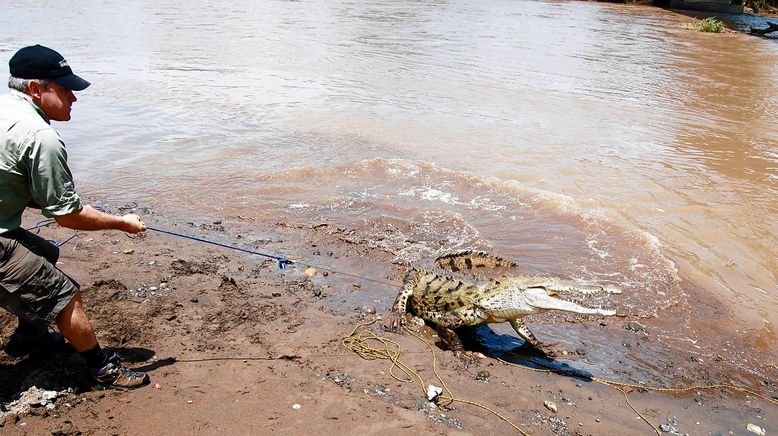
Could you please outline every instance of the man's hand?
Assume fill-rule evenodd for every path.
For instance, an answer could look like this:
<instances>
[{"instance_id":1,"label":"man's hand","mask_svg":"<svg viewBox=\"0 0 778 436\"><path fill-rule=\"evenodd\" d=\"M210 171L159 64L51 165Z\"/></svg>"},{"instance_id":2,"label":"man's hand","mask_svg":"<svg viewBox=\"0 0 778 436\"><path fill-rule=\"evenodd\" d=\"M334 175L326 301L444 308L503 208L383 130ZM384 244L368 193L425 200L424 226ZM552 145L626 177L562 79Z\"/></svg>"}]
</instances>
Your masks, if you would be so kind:
<instances>
[{"instance_id":1,"label":"man's hand","mask_svg":"<svg viewBox=\"0 0 778 436\"><path fill-rule=\"evenodd\" d=\"M123 222L124 220L125 226L120 230L130 233L136 233L143 232L147 230L147 228L145 224L138 215L132 214L127 214L122 217Z\"/></svg>"}]
</instances>

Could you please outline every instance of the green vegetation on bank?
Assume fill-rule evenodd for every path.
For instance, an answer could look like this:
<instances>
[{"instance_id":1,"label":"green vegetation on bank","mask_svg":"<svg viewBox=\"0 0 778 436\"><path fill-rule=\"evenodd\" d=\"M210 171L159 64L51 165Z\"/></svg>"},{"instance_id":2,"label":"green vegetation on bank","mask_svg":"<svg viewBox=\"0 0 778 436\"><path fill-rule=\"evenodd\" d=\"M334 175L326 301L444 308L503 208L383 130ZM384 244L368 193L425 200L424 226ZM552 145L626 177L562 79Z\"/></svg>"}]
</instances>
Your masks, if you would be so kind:
<instances>
[{"instance_id":1,"label":"green vegetation on bank","mask_svg":"<svg viewBox=\"0 0 778 436\"><path fill-rule=\"evenodd\" d=\"M778 7L778 0L744 0L744 5L752 10L756 13L765 12L775 12Z\"/></svg>"},{"instance_id":2,"label":"green vegetation on bank","mask_svg":"<svg viewBox=\"0 0 778 436\"><path fill-rule=\"evenodd\" d=\"M694 20L696 21L685 26L689 29L703 32L707 32L720 33L724 31L725 26L722 21L718 20L714 17L711 17L699 20Z\"/></svg>"}]
</instances>

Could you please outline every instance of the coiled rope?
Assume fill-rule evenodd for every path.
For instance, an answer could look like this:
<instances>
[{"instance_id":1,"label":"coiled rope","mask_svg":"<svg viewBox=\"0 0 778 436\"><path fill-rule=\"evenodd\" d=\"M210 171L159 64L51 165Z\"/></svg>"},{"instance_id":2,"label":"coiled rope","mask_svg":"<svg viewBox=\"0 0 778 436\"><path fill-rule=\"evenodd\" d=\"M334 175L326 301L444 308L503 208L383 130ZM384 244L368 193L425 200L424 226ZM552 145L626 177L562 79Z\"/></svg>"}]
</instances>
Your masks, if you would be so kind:
<instances>
[{"instance_id":1,"label":"coiled rope","mask_svg":"<svg viewBox=\"0 0 778 436\"><path fill-rule=\"evenodd\" d=\"M392 364L389 373L394 379L401 382L410 383L418 380L424 390L424 383L421 377L412 369L400 360L401 346L396 341L377 335L366 327L376 322L377 318L369 322L358 324L350 334L343 337L342 342L343 346L366 360L390 360ZM748 388L724 383L705 385L695 385L677 388L665 388L646 385L641 382L637 384L625 383L588 375L579 371L554 368L533 360L531 363L546 367L547 369L532 368L520 365L497 358L502 364L535 372L565 374L571 375L612 387L622 393L627 404L642 420L652 428L657 435L661 435L660 429L656 426L632 404L628 396L628 389L641 389L659 392L674 393L696 390L708 390L722 388L746 393L778 406L778 400L768 397ZM432 354L432 368L433 372L448 394L439 396L438 399L450 402L459 402L476 406L488 411L502 420L523 435L528 435L510 420L497 412L479 403L454 397L450 390L437 371L436 366L436 358L434 350L430 343L404 325L403 329L424 343L429 349ZM400 378L394 371L397 367L405 376Z\"/></svg>"},{"instance_id":2,"label":"coiled rope","mask_svg":"<svg viewBox=\"0 0 778 436\"><path fill-rule=\"evenodd\" d=\"M398 342L377 335L366 327L376 323L377 319L367 322L358 324L350 334L342 337L342 343L345 348L354 352L366 360L389 360L393 363L388 373L396 380L405 383L412 383L418 381L423 391L425 391L425 382L419 374L400 360L401 348ZM433 346L407 327L402 326L407 332L426 344L432 355L432 371L445 390L448 394L438 396L435 400L438 407L444 407L454 402L464 403L484 409L508 424L523 436L530 436L508 418L486 406L477 402L455 397L437 370L437 359ZM396 367L403 373L404 377L398 376L395 372ZM382 344L381 348L372 346L371 342ZM440 401L448 402L442 405Z\"/></svg>"}]
</instances>

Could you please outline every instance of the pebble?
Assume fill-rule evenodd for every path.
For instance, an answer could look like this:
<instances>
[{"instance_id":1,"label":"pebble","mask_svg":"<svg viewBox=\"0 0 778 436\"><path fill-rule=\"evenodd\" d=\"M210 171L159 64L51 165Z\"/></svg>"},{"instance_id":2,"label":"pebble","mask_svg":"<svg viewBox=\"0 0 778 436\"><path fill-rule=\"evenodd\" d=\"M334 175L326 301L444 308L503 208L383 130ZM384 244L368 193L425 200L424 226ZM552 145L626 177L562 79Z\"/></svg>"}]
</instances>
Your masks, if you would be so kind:
<instances>
[{"instance_id":1,"label":"pebble","mask_svg":"<svg viewBox=\"0 0 778 436\"><path fill-rule=\"evenodd\" d=\"M188 405L189 404L192 404L194 402L191 400L187 400Z\"/></svg>"},{"instance_id":2,"label":"pebble","mask_svg":"<svg viewBox=\"0 0 778 436\"><path fill-rule=\"evenodd\" d=\"M557 413L558 409L558 408L557 404L551 401L544 401L544 403L543 403L546 408L553 413Z\"/></svg>"},{"instance_id":3,"label":"pebble","mask_svg":"<svg viewBox=\"0 0 778 436\"><path fill-rule=\"evenodd\" d=\"M158 290L158 288L154 286L150 286L152 287L149 287L149 291L150 291L154 292Z\"/></svg>"},{"instance_id":4,"label":"pebble","mask_svg":"<svg viewBox=\"0 0 778 436\"><path fill-rule=\"evenodd\" d=\"M754 433L761 436L764 436L766 433L765 429L761 427L751 423L749 423L746 428L749 432Z\"/></svg>"},{"instance_id":5,"label":"pebble","mask_svg":"<svg viewBox=\"0 0 778 436\"><path fill-rule=\"evenodd\" d=\"M487 382L489 381L491 376L489 372L486 370L482 370L477 373L475 379L478 380Z\"/></svg>"},{"instance_id":6,"label":"pebble","mask_svg":"<svg viewBox=\"0 0 778 436\"><path fill-rule=\"evenodd\" d=\"M160 384L156 383L155 383L154 387L157 389L160 389L161 388Z\"/></svg>"},{"instance_id":7,"label":"pebble","mask_svg":"<svg viewBox=\"0 0 778 436\"><path fill-rule=\"evenodd\" d=\"M316 275L317 274L317 270L311 266L304 271L304 274L310 277L312 277Z\"/></svg>"},{"instance_id":8,"label":"pebble","mask_svg":"<svg viewBox=\"0 0 778 436\"><path fill-rule=\"evenodd\" d=\"M293 404L292 407L294 410L299 410L301 407L301 405L299 404Z\"/></svg>"},{"instance_id":9,"label":"pebble","mask_svg":"<svg viewBox=\"0 0 778 436\"><path fill-rule=\"evenodd\" d=\"M633 331L637 332L642 331L646 328L643 325L638 322L634 321L630 321L626 326L625 329Z\"/></svg>"},{"instance_id":10,"label":"pebble","mask_svg":"<svg viewBox=\"0 0 778 436\"><path fill-rule=\"evenodd\" d=\"M133 254L134 252L134 250L132 249L127 249L123 251L123 254Z\"/></svg>"},{"instance_id":11,"label":"pebble","mask_svg":"<svg viewBox=\"0 0 778 436\"><path fill-rule=\"evenodd\" d=\"M434 401L436 398L442 394L443 390L441 387L439 387L429 384L427 390L427 397L430 402Z\"/></svg>"},{"instance_id":12,"label":"pebble","mask_svg":"<svg viewBox=\"0 0 778 436\"><path fill-rule=\"evenodd\" d=\"M191 302L196 303L200 300L195 296L193 296L190 300Z\"/></svg>"},{"instance_id":13,"label":"pebble","mask_svg":"<svg viewBox=\"0 0 778 436\"><path fill-rule=\"evenodd\" d=\"M282 294L279 292L273 292L272 295L274 297L280 297Z\"/></svg>"}]
</instances>

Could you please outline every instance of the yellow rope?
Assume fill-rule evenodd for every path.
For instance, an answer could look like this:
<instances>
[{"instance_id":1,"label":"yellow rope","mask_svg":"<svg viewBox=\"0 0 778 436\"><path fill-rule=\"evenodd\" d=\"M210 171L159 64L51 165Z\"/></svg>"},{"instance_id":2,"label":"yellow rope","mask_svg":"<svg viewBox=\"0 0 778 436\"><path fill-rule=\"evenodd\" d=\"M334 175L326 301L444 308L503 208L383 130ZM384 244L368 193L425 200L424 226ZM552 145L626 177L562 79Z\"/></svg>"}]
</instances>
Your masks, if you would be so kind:
<instances>
[{"instance_id":1,"label":"yellow rope","mask_svg":"<svg viewBox=\"0 0 778 436\"><path fill-rule=\"evenodd\" d=\"M375 323L377 319L364 323L358 324L349 335L342 337L343 346L367 360L389 360L393 363L389 372L392 377L400 382L411 383L418 381L426 397L426 392L423 379L419 374L400 360L401 347L399 343L377 335L366 327ZM609 386L619 391L623 396L628 406L647 424L652 428L657 435L661 435L660 429L641 413L629 400L626 388L642 389L651 391L672 393L722 388L746 393L778 406L778 400L763 395L751 389L724 383L705 385L695 385L678 388L664 388L646 385L642 383L638 384L625 383L598 377L593 377L578 371L552 368L539 362L532 361L538 365L545 366L551 369L540 369L523 366L497 358L503 364L535 372L569 374ZM437 363L436 356L433 346L422 337L405 326L406 331L424 343L429 349L432 355L432 368L433 372L446 391L448 395L440 395L437 400L443 400L449 403L438 407L444 407L454 402L458 402L479 407L498 417L524 436L529 436L511 421L499 413L479 403L455 397L437 370ZM395 374L396 367L404 374L403 378ZM372 346L371 341L380 344L381 348Z\"/></svg>"},{"instance_id":2,"label":"yellow rope","mask_svg":"<svg viewBox=\"0 0 778 436\"><path fill-rule=\"evenodd\" d=\"M425 384L421 376L411 368L400 361L400 345L396 342L377 335L366 328L378 320L374 320L358 324L350 334L342 338L342 343L345 348L354 352L364 359L368 360L389 359L392 363L389 373L395 380L406 383L412 383L417 379L426 396ZM488 407L476 402L455 397L437 370L437 361L435 351L431 344L417 334L404 326L406 331L424 343L429 349L432 355L432 370L438 380L446 391L448 395L441 395L436 399L448 402L443 405L438 404L438 407L444 407L454 402L458 402L479 407L498 417L524 436L530 436L510 420L504 416ZM401 378L394 373L394 368L399 368L405 376ZM382 348L376 348L369 343L376 342L382 345Z\"/></svg>"},{"instance_id":3,"label":"yellow rope","mask_svg":"<svg viewBox=\"0 0 778 436\"><path fill-rule=\"evenodd\" d=\"M719 388L723 388L747 393L751 395L762 399L775 405L778 405L778 400L765 396L748 388L727 384L695 385L679 388L663 388L651 386L643 384L634 384L619 382L602 378L589 376L583 373L576 371L552 369L542 369L530 368L497 358L497 360L507 365L531 371L540 372L568 373L580 377L602 384L612 387L622 393L628 406L645 422L655 431L657 435L661 435L660 429L647 419L630 401L625 388L631 388L649 390L659 392L685 392L695 390L706 390ZM543 366L547 366L541 363L533 361L533 363Z\"/></svg>"}]
</instances>

